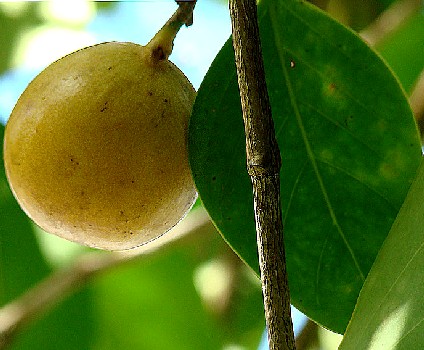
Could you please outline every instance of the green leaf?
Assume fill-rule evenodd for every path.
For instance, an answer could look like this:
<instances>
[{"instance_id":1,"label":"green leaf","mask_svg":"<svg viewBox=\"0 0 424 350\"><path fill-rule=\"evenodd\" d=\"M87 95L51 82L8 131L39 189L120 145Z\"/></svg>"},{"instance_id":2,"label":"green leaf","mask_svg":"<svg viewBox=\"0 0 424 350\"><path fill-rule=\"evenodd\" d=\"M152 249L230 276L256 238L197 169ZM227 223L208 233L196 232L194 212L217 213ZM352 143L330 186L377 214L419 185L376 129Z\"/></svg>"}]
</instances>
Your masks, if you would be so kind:
<instances>
[{"instance_id":1,"label":"green leaf","mask_svg":"<svg viewBox=\"0 0 424 350\"><path fill-rule=\"evenodd\" d=\"M258 9L264 59L276 133L282 155L281 185L288 272L292 303L317 322L341 334L345 329L366 276L399 210L413 179L421 157L419 135L407 101L398 83L384 63L355 34L306 3L293 0L279 1L263 0ZM230 39L215 59L198 92L189 129L189 148L192 171L202 201L224 238L248 265L258 272L251 183L246 171L244 134L232 46Z\"/></svg>"},{"instance_id":2,"label":"green leaf","mask_svg":"<svg viewBox=\"0 0 424 350\"><path fill-rule=\"evenodd\" d=\"M40 24L43 22L39 17L39 4L33 3L29 3L24 11L21 11L13 15L4 11L4 8L0 7L0 23L2 23L2 29L0 32L0 74L10 68L13 54L18 41L22 35L22 33L30 28ZM2 4L6 7L13 7L13 4Z\"/></svg>"},{"instance_id":3,"label":"green leaf","mask_svg":"<svg viewBox=\"0 0 424 350\"><path fill-rule=\"evenodd\" d=\"M99 330L92 350L137 349L159 350L164 349L184 350L189 349L221 349L230 344L236 344L245 349L256 349L264 326L263 309L260 288L242 275L232 287L237 289L230 293L231 298L224 313L213 313L216 309L207 309L193 283L197 269L206 262L225 256L232 259L232 252L222 241L216 231L211 232L200 232L193 237L188 237L181 242L172 243L151 256L145 256L128 266L123 266L115 271L98 279L94 286L96 293L95 308L97 312ZM209 280L210 290L219 286L215 280ZM224 278L232 278L226 269Z\"/></svg>"},{"instance_id":4,"label":"green leaf","mask_svg":"<svg viewBox=\"0 0 424 350\"><path fill-rule=\"evenodd\" d=\"M35 283L47 274L50 270L41 254L33 232L31 222L18 205L7 183L3 162L3 144L4 126L0 124L0 229L0 305L2 305L24 292L27 288Z\"/></svg>"},{"instance_id":5,"label":"green leaf","mask_svg":"<svg viewBox=\"0 0 424 350\"><path fill-rule=\"evenodd\" d=\"M376 50L380 53L396 74L405 90L410 93L414 86L419 75L424 68L424 12L422 11L409 18L397 31L387 36L384 41L377 46Z\"/></svg>"},{"instance_id":6,"label":"green leaf","mask_svg":"<svg viewBox=\"0 0 424 350\"><path fill-rule=\"evenodd\" d=\"M194 289L188 263L182 254L173 254L172 259L161 259L161 263L149 264L137 264L129 268L122 269L117 273L102 278L97 285L98 294L96 305L98 312L100 328L106 332L100 334L95 349L188 349L202 348L207 349L218 349L221 341L218 333L213 324L209 323L202 308L200 301Z\"/></svg>"},{"instance_id":7,"label":"green leaf","mask_svg":"<svg viewBox=\"0 0 424 350\"><path fill-rule=\"evenodd\" d=\"M21 330L10 346L10 350L55 350L59 349L64 350L89 349L93 341L93 334L96 329L96 319L94 318L93 307L94 301L91 289L85 288L63 301L46 315L41 315L41 319L37 320Z\"/></svg>"},{"instance_id":8,"label":"green leaf","mask_svg":"<svg viewBox=\"0 0 424 350\"><path fill-rule=\"evenodd\" d=\"M0 149L0 293L0 306L18 297L48 275L51 271L40 251L30 220L20 208L12 194L7 183L3 162L2 146ZM52 350L57 349L68 350L88 348L88 342L92 335L92 329L91 308L92 302L88 291L78 293L62 303L39 321L24 328L13 341L10 350ZM0 144L3 146L4 126L0 124Z\"/></svg>"},{"instance_id":9,"label":"green leaf","mask_svg":"<svg viewBox=\"0 0 424 350\"><path fill-rule=\"evenodd\" d=\"M367 278L359 297L353 316L339 350L359 349L368 350L382 349L387 350L407 350L424 348L424 276L423 272L424 260L424 211L423 201L424 185L424 162L422 162L416 179L411 188L395 222Z\"/></svg>"}]
</instances>

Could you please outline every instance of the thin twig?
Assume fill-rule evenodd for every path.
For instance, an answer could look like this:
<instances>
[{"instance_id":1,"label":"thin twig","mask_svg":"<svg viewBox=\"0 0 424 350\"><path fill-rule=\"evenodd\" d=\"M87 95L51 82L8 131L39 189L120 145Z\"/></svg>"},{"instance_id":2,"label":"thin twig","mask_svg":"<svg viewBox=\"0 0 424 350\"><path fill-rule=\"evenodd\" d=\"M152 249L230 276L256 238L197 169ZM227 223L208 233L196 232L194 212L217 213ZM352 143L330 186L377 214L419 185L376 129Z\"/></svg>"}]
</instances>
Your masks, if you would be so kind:
<instances>
[{"instance_id":1,"label":"thin twig","mask_svg":"<svg viewBox=\"0 0 424 350\"><path fill-rule=\"evenodd\" d=\"M256 0L230 0L229 4L232 23L233 42L246 138L247 167L252 183L253 189L258 251L266 320L268 331L269 350L295 350L294 336L290 310L290 298L287 277L283 237L282 218L280 200L280 180L279 176L281 163L280 154L275 135L265 77L258 27Z\"/></svg>"},{"instance_id":2,"label":"thin twig","mask_svg":"<svg viewBox=\"0 0 424 350\"><path fill-rule=\"evenodd\" d=\"M14 339L21 329L35 319L40 317L47 312L59 302L97 276L124 264L136 261L158 250L166 244L193 233L208 232L215 229L206 212L201 208L192 211L181 223L168 233L140 248L120 253L116 252L95 252L87 253L76 260L71 266L57 271L16 299L0 309L0 350L4 350Z\"/></svg>"}]
</instances>

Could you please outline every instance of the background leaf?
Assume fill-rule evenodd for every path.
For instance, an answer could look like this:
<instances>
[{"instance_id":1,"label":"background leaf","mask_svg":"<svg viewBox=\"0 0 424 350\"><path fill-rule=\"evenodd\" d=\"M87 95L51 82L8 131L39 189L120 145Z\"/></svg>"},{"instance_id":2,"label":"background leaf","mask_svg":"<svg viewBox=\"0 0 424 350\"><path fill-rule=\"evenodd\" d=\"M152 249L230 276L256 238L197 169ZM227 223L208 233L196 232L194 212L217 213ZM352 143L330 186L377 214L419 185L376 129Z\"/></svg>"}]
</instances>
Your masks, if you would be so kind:
<instances>
[{"instance_id":1,"label":"background leaf","mask_svg":"<svg viewBox=\"0 0 424 350\"><path fill-rule=\"evenodd\" d=\"M30 221L17 204L9 188L6 178L3 162L3 147L0 148L0 224L0 306L22 293L30 286L50 271L40 252L32 230ZM4 126L0 124L0 137L1 145L3 145Z\"/></svg>"},{"instance_id":2,"label":"background leaf","mask_svg":"<svg viewBox=\"0 0 424 350\"><path fill-rule=\"evenodd\" d=\"M253 284L244 278L238 281L245 290L240 290L236 284L230 303L221 312L215 313L208 310L193 283L197 269L205 263L220 256L230 258L233 253L222 244L220 236L214 230L210 230L163 248L156 254L144 257L129 266L124 266L117 270L98 279L93 285L96 292L95 307L98 318L97 326L98 330L96 343L91 349L112 350L119 348L159 350L166 349L221 349L230 344L238 344L244 348L254 350L257 346L264 326L263 309L259 284ZM229 272L225 269L226 278L230 278ZM210 281L209 289L215 285Z\"/></svg>"},{"instance_id":3,"label":"background leaf","mask_svg":"<svg viewBox=\"0 0 424 350\"><path fill-rule=\"evenodd\" d=\"M24 328L13 341L8 349L13 350L54 350L61 349L65 350L86 349L90 349L95 328L95 320L93 312L93 295L89 288L84 288L57 305L46 316Z\"/></svg>"},{"instance_id":4,"label":"background leaf","mask_svg":"<svg viewBox=\"0 0 424 350\"><path fill-rule=\"evenodd\" d=\"M424 12L420 11L412 16L395 31L385 38L376 48L394 71L398 77L406 91L410 92L420 73L424 68Z\"/></svg>"},{"instance_id":5,"label":"background leaf","mask_svg":"<svg viewBox=\"0 0 424 350\"><path fill-rule=\"evenodd\" d=\"M44 260L35 237L31 222L21 209L15 200L8 186L4 170L3 161L0 161L0 168L0 306L18 297L28 289L32 287L40 280L49 274L52 270ZM34 350L67 349L72 350L81 346L85 347L91 334L90 306L92 302L87 291L76 294L61 304L45 318L28 329L12 344L11 349L20 350L29 349ZM4 126L0 124L0 144L3 145ZM0 159L3 159L2 148L0 146Z\"/></svg>"},{"instance_id":6,"label":"background leaf","mask_svg":"<svg viewBox=\"0 0 424 350\"><path fill-rule=\"evenodd\" d=\"M306 3L292 0L283 2L263 0L259 7L259 17L267 80L277 136L282 154L282 199L289 280L293 304L314 320L337 332L343 332L350 318L359 292L378 251L396 216L418 167L421 152L418 132L406 99L396 80L385 65L357 36ZM246 169L244 137L232 47L229 39L213 63L199 90L190 126L189 143L192 170L203 203L226 240L254 270L258 271L251 188Z\"/></svg>"},{"instance_id":7,"label":"background leaf","mask_svg":"<svg viewBox=\"0 0 424 350\"><path fill-rule=\"evenodd\" d=\"M16 202L9 188L6 178L3 161L3 147L0 148L0 224L0 306L22 293L30 286L50 271L40 252L32 230L30 221ZM3 144L4 126L0 123L0 140L2 146Z\"/></svg>"},{"instance_id":8,"label":"background leaf","mask_svg":"<svg viewBox=\"0 0 424 350\"><path fill-rule=\"evenodd\" d=\"M370 350L380 349L391 350L401 350L420 349L424 348L424 282L423 268L424 262L424 210L422 198L424 191L424 162L422 162L416 179L412 186L395 222L369 274L362 290L351 321L339 350L359 349Z\"/></svg>"},{"instance_id":9,"label":"background leaf","mask_svg":"<svg viewBox=\"0 0 424 350\"><path fill-rule=\"evenodd\" d=\"M6 4L1 4L4 6L0 6L0 22L2 26L2 30L0 32L0 73L3 73L10 65L12 58L14 47L19 36L26 30L31 27L42 23L42 21L39 17L38 11L38 4L34 3L29 3L21 6L28 6L27 12L11 15L4 11L9 7L9 11L13 11L13 6L9 6Z\"/></svg>"},{"instance_id":10,"label":"background leaf","mask_svg":"<svg viewBox=\"0 0 424 350\"><path fill-rule=\"evenodd\" d=\"M160 251L139 257L104 273L91 280L85 288L63 301L49 313L24 329L15 340L10 349L16 350L37 349L68 349L79 349L104 350L121 348L126 349L193 349L197 348L214 350L233 345L252 350L257 348L264 326L263 308L259 281L240 261L223 241L212 225L205 225L203 229L162 247ZM205 299L199 289L198 271L212 262L218 262L220 268L209 272L210 276L200 281L208 291L213 290L220 286L219 280L230 281L225 289L215 296L213 303Z\"/></svg>"}]
</instances>

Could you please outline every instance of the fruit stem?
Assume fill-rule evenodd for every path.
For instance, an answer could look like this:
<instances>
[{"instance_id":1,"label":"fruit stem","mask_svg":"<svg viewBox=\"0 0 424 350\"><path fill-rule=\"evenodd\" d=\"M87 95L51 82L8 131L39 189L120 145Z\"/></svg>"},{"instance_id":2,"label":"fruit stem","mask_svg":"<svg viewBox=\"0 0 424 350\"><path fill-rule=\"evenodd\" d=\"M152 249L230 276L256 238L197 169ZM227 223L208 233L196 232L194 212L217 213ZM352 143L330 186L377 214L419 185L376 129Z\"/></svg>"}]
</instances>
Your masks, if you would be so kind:
<instances>
[{"instance_id":1,"label":"fruit stem","mask_svg":"<svg viewBox=\"0 0 424 350\"><path fill-rule=\"evenodd\" d=\"M172 52L173 46L173 42L179 30L183 24L190 26L193 21L193 11L197 0L190 0L188 1L176 1L179 6L178 8L161 29L160 29L146 46L151 52L150 56L153 63L155 63L159 61L168 59L168 58Z\"/></svg>"}]
</instances>

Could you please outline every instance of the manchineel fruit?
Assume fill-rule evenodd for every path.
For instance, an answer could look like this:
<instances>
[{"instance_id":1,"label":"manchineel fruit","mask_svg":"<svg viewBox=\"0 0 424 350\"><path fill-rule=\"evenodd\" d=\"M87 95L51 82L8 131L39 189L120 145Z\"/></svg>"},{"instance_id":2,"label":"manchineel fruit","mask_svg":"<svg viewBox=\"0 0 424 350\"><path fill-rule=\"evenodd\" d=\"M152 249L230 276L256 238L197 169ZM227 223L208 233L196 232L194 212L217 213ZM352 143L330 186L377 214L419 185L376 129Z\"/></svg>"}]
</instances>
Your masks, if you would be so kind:
<instances>
[{"instance_id":1,"label":"manchineel fruit","mask_svg":"<svg viewBox=\"0 0 424 350\"><path fill-rule=\"evenodd\" d=\"M186 141L188 122L196 92L183 73L162 54L160 45L155 48L124 42L109 42L85 48L68 55L51 64L32 81L20 97L6 126L4 145L4 159L7 177L12 190L20 205L30 218L43 229L66 239L93 247L111 250L122 250L136 247L156 238L174 226L191 207L197 196L189 168Z\"/></svg>"}]
</instances>

